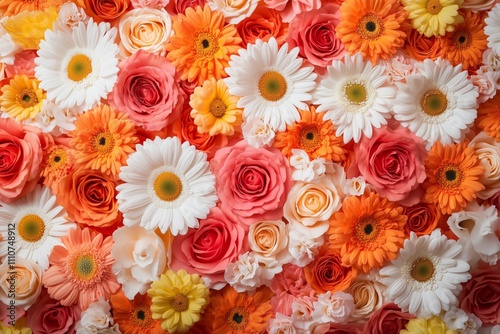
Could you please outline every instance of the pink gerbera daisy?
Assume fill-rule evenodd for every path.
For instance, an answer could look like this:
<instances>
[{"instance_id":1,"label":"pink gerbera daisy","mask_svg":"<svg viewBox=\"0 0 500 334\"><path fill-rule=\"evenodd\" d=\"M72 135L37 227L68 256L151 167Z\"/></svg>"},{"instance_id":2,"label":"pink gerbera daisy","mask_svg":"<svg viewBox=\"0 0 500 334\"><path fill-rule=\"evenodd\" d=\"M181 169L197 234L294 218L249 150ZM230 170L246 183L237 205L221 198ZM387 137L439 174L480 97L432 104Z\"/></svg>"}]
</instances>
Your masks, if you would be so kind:
<instances>
[{"instance_id":1,"label":"pink gerbera daisy","mask_svg":"<svg viewBox=\"0 0 500 334\"><path fill-rule=\"evenodd\" d=\"M49 258L50 266L43 276L43 283L52 298L60 301L62 305L69 306L77 303L83 312L90 304L102 296L107 299L119 289L120 285L112 271L114 260L111 255L113 240L111 236L104 239L103 235L87 228L83 229L77 228L70 231L68 236L62 239L64 246L55 246Z\"/></svg>"}]
</instances>

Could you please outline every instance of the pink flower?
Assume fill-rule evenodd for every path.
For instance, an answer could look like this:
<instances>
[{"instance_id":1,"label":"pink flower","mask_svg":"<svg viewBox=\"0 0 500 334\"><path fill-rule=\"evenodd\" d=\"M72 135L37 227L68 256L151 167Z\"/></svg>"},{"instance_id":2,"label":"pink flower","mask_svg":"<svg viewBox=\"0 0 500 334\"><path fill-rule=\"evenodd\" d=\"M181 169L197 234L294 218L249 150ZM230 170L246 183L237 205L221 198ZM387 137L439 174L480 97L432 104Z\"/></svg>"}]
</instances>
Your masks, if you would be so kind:
<instances>
[{"instance_id":1,"label":"pink flower","mask_svg":"<svg viewBox=\"0 0 500 334\"><path fill-rule=\"evenodd\" d=\"M380 334L398 334L400 330L405 329L405 325L409 322L409 320L416 318L411 314L402 312L400 308L396 304L390 303L384 305L379 309L372 314L369 320L366 324L364 330L365 333Z\"/></svg>"},{"instance_id":2,"label":"pink flower","mask_svg":"<svg viewBox=\"0 0 500 334\"><path fill-rule=\"evenodd\" d=\"M343 43L336 37L335 29L340 21L340 17L339 6L335 4L328 4L318 9L301 13L295 17L289 26L289 32L287 41L290 48L298 46L300 50L299 55L309 61L321 75L326 72L326 66L330 64L332 60L343 58L345 51Z\"/></svg>"},{"instance_id":3,"label":"pink flower","mask_svg":"<svg viewBox=\"0 0 500 334\"><path fill-rule=\"evenodd\" d=\"M324 334L363 334L363 325L359 324L352 323L346 324L341 324L331 323L329 330Z\"/></svg>"},{"instance_id":4,"label":"pink flower","mask_svg":"<svg viewBox=\"0 0 500 334\"><path fill-rule=\"evenodd\" d=\"M248 225L258 221L280 219L283 213L282 209L287 195L292 185L292 172L287 160L277 148L254 148L248 145L246 141L240 141L236 145L219 149L210 163L216 177L216 186L223 210L229 210L243 222Z\"/></svg>"},{"instance_id":5,"label":"pink flower","mask_svg":"<svg viewBox=\"0 0 500 334\"><path fill-rule=\"evenodd\" d=\"M305 12L310 11L314 9L319 9L321 6L321 0L264 0L264 3L270 8L275 9L280 12L284 22L288 23L292 21L296 15Z\"/></svg>"},{"instance_id":6,"label":"pink flower","mask_svg":"<svg viewBox=\"0 0 500 334\"><path fill-rule=\"evenodd\" d=\"M112 91L108 97L111 105L117 109L127 114L136 125L141 126L146 130L151 131L156 131L161 129L173 121L180 113L180 109L183 103L182 96L179 92L178 81L175 77L175 69L172 64L163 57L147 53L146 51L140 50L133 55L119 64L120 71L118 75L118 80Z\"/></svg>"},{"instance_id":7,"label":"pink flower","mask_svg":"<svg viewBox=\"0 0 500 334\"><path fill-rule=\"evenodd\" d=\"M140 8L147 7L159 9L163 8L168 5L169 1L170 0L131 0L130 2L134 8Z\"/></svg>"},{"instance_id":8,"label":"pink flower","mask_svg":"<svg viewBox=\"0 0 500 334\"><path fill-rule=\"evenodd\" d=\"M275 313L280 313L289 317L292 313L292 304L298 296L309 296L315 294L309 285L308 285L302 268L291 264L283 265L283 271L275 276L270 287L275 294L272 298L271 301Z\"/></svg>"},{"instance_id":9,"label":"pink flower","mask_svg":"<svg viewBox=\"0 0 500 334\"><path fill-rule=\"evenodd\" d=\"M13 77L16 75L25 75L31 78L35 77L34 69L36 65L35 66L34 60L37 56L36 50L24 50L16 54L15 57L14 64L5 66L5 70L8 77Z\"/></svg>"},{"instance_id":10,"label":"pink flower","mask_svg":"<svg viewBox=\"0 0 500 334\"><path fill-rule=\"evenodd\" d=\"M60 302L50 298L50 296L44 291L41 295L36 304L37 307L34 307L29 310L27 317L27 325L32 329L33 333L46 334L71 334L75 332L75 325L80 318L81 312L77 306L64 306L60 304Z\"/></svg>"},{"instance_id":11,"label":"pink flower","mask_svg":"<svg viewBox=\"0 0 500 334\"><path fill-rule=\"evenodd\" d=\"M10 203L22 197L32 190L40 178L40 170L43 157L43 149L52 138L47 135L43 135L40 129L30 126L24 125L22 126L12 119L8 118L0 118L0 201Z\"/></svg>"},{"instance_id":12,"label":"pink flower","mask_svg":"<svg viewBox=\"0 0 500 334\"><path fill-rule=\"evenodd\" d=\"M390 125L374 130L371 138L364 137L360 143L354 147L355 159L348 172L348 177L357 176L356 168L369 184L382 196L392 201L398 201L405 200L404 205L413 205L420 200L419 186L426 178L424 163L426 155L425 147L421 139L405 128Z\"/></svg>"},{"instance_id":13,"label":"pink flower","mask_svg":"<svg viewBox=\"0 0 500 334\"><path fill-rule=\"evenodd\" d=\"M210 279L212 284L220 283L221 287L225 284L224 277L224 272L228 264L236 260L239 254L247 250L246 243L245 232L243 228L232 221L217 207L211 210L206 219L201 220L198 229L190 229L186 235L179 235L175 237L172 246L172 257L171 268L175 270L183 269L190 273L196 273Z\"/></svg>"},{"instance_id":14,"label":"pink flower","mask_svg":"<svg viewBox=\"0 0 500 334\"><path fill-rule=\"evenodd\" d=\"M170 5L174 4L174 9L173 13L178 14L184 14L187 8L197 8L195 7L200 6L203 8L206 2L206 0L170 0Z\"/></svg>"}]
</instances>

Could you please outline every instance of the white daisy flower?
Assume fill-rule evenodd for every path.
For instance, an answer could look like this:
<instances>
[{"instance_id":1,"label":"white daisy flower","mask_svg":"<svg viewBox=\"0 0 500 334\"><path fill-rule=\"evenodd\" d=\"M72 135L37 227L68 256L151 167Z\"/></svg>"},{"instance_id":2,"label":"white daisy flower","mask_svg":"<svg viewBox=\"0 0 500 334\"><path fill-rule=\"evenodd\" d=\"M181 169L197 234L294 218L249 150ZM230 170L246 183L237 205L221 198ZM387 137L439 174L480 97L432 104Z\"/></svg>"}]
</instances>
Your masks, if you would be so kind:
<instances>
[{"instance_id":1,"label":"white daisy flower","mask_svg":"<svg viewBox=\"0 0 500 334\"><path fill-rule=\"evenodd\" d=\"M450 240L438 229L433 231L431 235L426 235L419 237L412 231L409 239L405 240L404 245L397 259L392 261L392 264L380 269L381 282L387 286L386 295L389 301L394 301L404 312L408 312L419 318L428 318L434 315L439 316L441 311L448 311L458 303L457 295L461 290L461 284L472 278L469 272L470 267L468 263L457 258L463 248L454 240Z\"/></svg>"},{"instance_id":2,"label":"white daisy flower","mask_svg":"<svg viewBox=\"0 0 500 334\"><path fill-rule=\"evenodd\" d=\"M487 41L488 39L488 45L496 54L500 54L500 4L496 4L488 13L488 17L485 20L486 25L484 31L487 36L488 36Z\"/></svg>"},{"instance_id":3,"label":"white daisy flower","mask_svg":"<svg viewBox=\"0 0 500 334\"><path fill-rule=\"evenodd\" d=\"M249 44L247 49L239 49L239 56L233 54L229 63L230 67L224 69L229 76L224 80L229 89L231 95L240 96L237 106L244 109L243 114L244 119L260 118L275 131L284 131L287 125L299 120L300 116L297 108L304 109L308 107L304 102L310 101L311 97L310 93L315 86L316 75L313 71L313 67L302 67L303 60L298 57L299 48L295 48L288 52L288 46L286 42L279 50L275 39L271 38L268 43L258 39L255 44Z\"/></svg>"},{"instance_id":4,"label":"white daisy flower","mask_svg":"<svg viewBox=\"0 0 500 334\"><path fill-rule=\"evenodd\" d=\"M331 66L327 66L327 74L322 79L314 93L313 103L319 105L317 112L327 111L324 118L332 121L335 126L337 137L342 135L346 144L352 139L357 143L361 138L362 133L369 138L372 136L372 127L378 128L387 123L386 119L391 117L390 110L396 90L388 84L388 79L383 65L373 66L370 61L364 61L360 52L353 56L345 55L344 60L334 60Z\"/></svg>"},{"instance_id":5,"label":"white daisy flower","mask_svg":"<svg viewBox=\"0 0 500 334\"><path fill-rule=\"evenodd\" d=\"M118 46L114 42L116 35L116 28L110 28L110 24L105 22L97 24L91 18L87 24L81 22L72 30L46 30L45 39L40 42L40 48L37 52L38 56L35 60L35 75L40 81L40 87L46 91L48 100L53 100L63 108L78 108L82 111L89 110L100 103L101 98L105 99L117 81L118 63L116 56L119 50Z\"/></svg>"},{"instance_id":6,"label":"white daisy flower","mask_svg":"<svg viewBox=\"0 0 500 334\"><path fill-rule=\"evenodd\" d=\"M121 167L120 179L125 182L117 186L119 209L124 215L124 225L129 226L139 225L148 230L153 230L159 227L163 234L168 230L174 235L186 234L189 228L197 228L199 224L198 219L204 219L218 200L215 189L215 177L210 170L206 154L197 150L187 142L181 144L178 138L174 137L163 139L157 137L154 141L149 139L136 147L137 151L131 154L127 161L127 166Z\"/></svg>"},{"instance_id":7,"label":"white daisy flower","mask_svg":"<svg viewBox=\"0 0 500 334\"><path fill-rule=\"evenodd\" d=\"M49 188L37 185L33 191L22 198L10 204L0 203L0 256L3 261L7 261L7 256L11 254L13 249L18 257L35 261L44 269L49 268L49 261L48 259L53 247L57 245L63 245L60 239L68 234L69 230L76 227L76 223L67 221L67 214L63 207L57 205L56 198L51 192Z\"/></svg>"},{"instance_id":8,"label":"white daisy flower","mask_svg":"<svg viewBox=\"0 0 500 334\"><path fill-rule=\"evenodd\" d=\"M478 90L468 78L467 71L461 71L461 65L453 67L448 60L439 59L435 61L427 59L421 65L419 74L411 75L406 78L406 83L396 83L399 89L394 106L394 118L425 141L429 150L435 142L439 141L444 145L461 142L467 130L477 117L477 104Z\"/></svg>"}]
</instances>

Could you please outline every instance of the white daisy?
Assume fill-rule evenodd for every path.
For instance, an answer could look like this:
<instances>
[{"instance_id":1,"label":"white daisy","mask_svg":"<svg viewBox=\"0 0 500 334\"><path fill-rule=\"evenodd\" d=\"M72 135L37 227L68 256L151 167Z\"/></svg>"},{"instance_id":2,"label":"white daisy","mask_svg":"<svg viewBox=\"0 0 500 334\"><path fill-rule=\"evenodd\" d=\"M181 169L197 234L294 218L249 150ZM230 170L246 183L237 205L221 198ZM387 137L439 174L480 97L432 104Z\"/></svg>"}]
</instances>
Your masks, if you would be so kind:
<instances>
[{"instance_id":1,"label":"white daisy","mask_svg":"<svg viewBox=\"0 0 500 334\"><path fill-rule=\"evenodd\" d=\"M210 171L206 154L197 150L187 142L181 144L178 138L174 137L163 139L157 138L153 141L148 139L141 145L136 146L137 151L129 156L126 166L121 167L120 179L125 182L117 186L119 209L123 214L125 226L139 225L148 230L153 230L159 227L163 234L168 230L174 235L187 233L188 228L197 228L199 224L198 219L204 219L218 200L215 189L215 177Z\"/></svg>"},{"instance_id":2,"label":"white daisy","mask_svg":"<svg viewBox=\"0 0 500 334\"><path fill-rule=\"evenodd\" d=\"M469 272L470 267L468 263L457 258L463 248L454 240L449 240L439 229L432 232L432 234L419 237L412 231L409 239L405 240L404 246L397 259L392 261L392 264L380 269L381 280L383 284L387 286L386 295L388 299L395 302L404 312L408 312L419 318L428 318L434 315L439 315L441 311L448 311L458 303L457 296L461 289L461 284L472 278Z\"/></svg>"},{"instance_id":3,"label":"white daisy","mask_svg":"<svg viewBox=\"0 0 500 334\"><path fill-rule=\"evenodd\" d=\"M394 118L417 135L427 142L428 150L435 142L440 141L444 145L460 142L469 127L477 117L477 104L478 90L467 77L467 71L461 71L461 64L454 67L446 60L439 59L435 61L427 59L421 64L420 74L411 75L406 78L406 83L396 83L399 89L394 107Z\"/></svg>"},{"instance_id":4,"label":"white daisy","mask_svg":"<svg viewBox=\"0 0 500 334\"><path fill-rule=\"evenodd\" d=\"M279 50L275 39L271 38L268 43L258 39L255 44L249 44L247 49L239 49L239 56L233 55L229 63L230 67L224 69L229 76L224 80L229 89L230 94L242 97L238 102L237 107L244 108L243 119L260 118L275 131L284 131L287 125L299 120L300 116L297 108L305 109L307 106L304 102L310 101L311 97L310 93L314 87L316 75L313 71L313 67L301 67L303 61L298 56L299 48L295 48L288 52L288 46L286 42Z\"/></svg>"},{"instance_id":5,"label":"white daisy","mask_svg":"<svg viewBox=\"0 0 500 334\"><path fill-rule=\"evenodd\" d=\"M56 198L51 192L49 188L37 185L33 191L17 201L9 204L4 203L0 203L0 256L5 262L7 255L15 253L18 257L35 261L44 269L49 268L49 262L48 258L53 247L57 245L62 245L61 238L67 235L69 230L76 227L75 222L70 222L66 219L67 215L63 207L57 205Z\"/></svg>"},{"instance_id":6,"label":"white daisy","mask_svg":"<svg viewBox=\"0 0 500 334\"><path fill-rule=\"evenodd\" d=\"M353 56L345 55L344 61L334 60L331 66L327 66L327 73L322 79L313 95L313 103L319 105L317 112L327 111L324 118L332 121L335 126L337 136L343 135L344 142L348 143L351 139L358 143L362 133L369 138L372 136L372 127L378 128L387 123L386 119L390 117L390 106L395 94L395 89L389 85L383 64L374 66L368 61L364 61L360 52Z\"/></svg>"},{"instance_id":7,"label":"white daisy","mask_svg":"<svg viewBox=\"0 0 500 334\"><path fill-rule=\"evenodd\" d=\"M485 20L486 25L484 31L487 36L488 36L487 41L488 39L488 45L496 54L500 54L500 4L497 4L489 11L488 16Z\"/></svg>"},{"instance_id":8,"label":"white daisy","mask_svg":"<svg viewBox=\"0 0 500 334\"><path fill-rule=\"evenodd\" d=\"M116 28L110 28L110 24L104 22L97 24L92 19L86 24L82 21L72 30L46 30L45 39L40 42L40 48L37 52L35 75L40 81L40 87L46 91L48 100L53 100L63 108L72 108L76 107L83 111L88 110L100 103L101 98L106 98L116 82L118 70L118 60L116 56L119 50L118 46L114 42L116 35Z\"/></svg>"}]
</instances>

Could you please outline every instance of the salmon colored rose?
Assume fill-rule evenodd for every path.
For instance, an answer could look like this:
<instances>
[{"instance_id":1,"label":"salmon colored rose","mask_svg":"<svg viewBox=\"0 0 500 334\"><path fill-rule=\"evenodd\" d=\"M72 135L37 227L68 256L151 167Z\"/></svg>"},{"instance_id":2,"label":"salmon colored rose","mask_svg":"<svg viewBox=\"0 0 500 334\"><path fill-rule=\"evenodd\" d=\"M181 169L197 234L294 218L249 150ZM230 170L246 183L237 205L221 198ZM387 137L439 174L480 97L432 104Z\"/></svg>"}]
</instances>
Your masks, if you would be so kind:
<instances>
[{"instance_id":1,"label":"salmon colored rose","mask_svg":"<svg viewBox=\"0 0 500 334\"><path fill-rule=\"evenodd\" d=\"M437 208L435 204L429 203L420 202L410 207L404 207L403 214L408 216L407 222L405 226L405 234L408 235L413 231L419 236L423 235L427 235L431 233L440 223L444 223L446 219Z\"/></svg>"},{"instance_id":2,"label":"salmon colored rose","mask_svg":"<svg viewBox=\"0 0 500 334\"><path fill-rule=\"evenodd\" d=\"M113 226L122 220L122 216L118 209L118 203L116 199L117 192L115 188L118 183L99 171L79 169L60 180L58 184L57 202L66 209L70 218L79 223L100 228Z\"/></svg>"},{"instance_id":3,"label":"salmon colored rose","mask_svg":"<svg viewBox=\"0 0 500 334\"><path fill-rule=\"evenodd\" d=\"M124 14L128 9L130 5L130 0L79 0L80 6L84 8L87 14L93 18L98 23L105 21L110 22L118 18Z\"/></svg>"},{"instance_id":4,"label":"salmon colored rose","mask_svg":"<svg viewBox=\"0 0 500 334\"><path fill-rule=\"evenodd\" d=\"M384 305L371 315L370 319L366 324L364 329L364 333L379 334L398 334L400 330L404 329L409 320L416 318L411 314L402 312L400 308L396 304L390 303Z\"/></svg>"},{"instance_id":5,"label":"salmon colored rose","mask_svg":"<svg viewBox=\"0 0 500 334\"><path fill-rule=\"evenodd\" d=\"M236 27L242 40L242 47L246 48L248 44L254 44L259 39L267 43L271 37L275 37L279 47L283 44L288 33L288 24L283 22L278 12L263 5L258 5L256 9L250 17L246 18L237 25Z\"/></svg>"}]
</instances>

